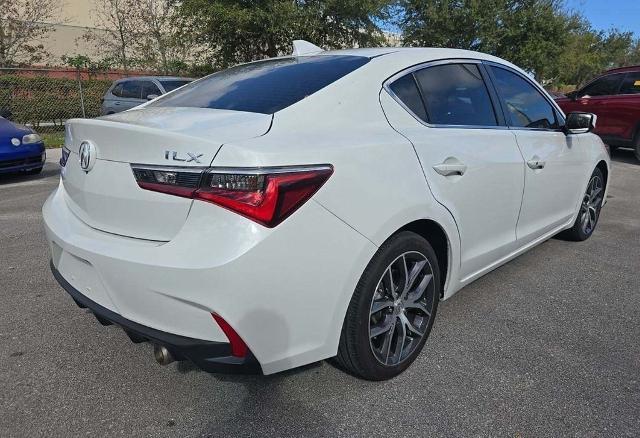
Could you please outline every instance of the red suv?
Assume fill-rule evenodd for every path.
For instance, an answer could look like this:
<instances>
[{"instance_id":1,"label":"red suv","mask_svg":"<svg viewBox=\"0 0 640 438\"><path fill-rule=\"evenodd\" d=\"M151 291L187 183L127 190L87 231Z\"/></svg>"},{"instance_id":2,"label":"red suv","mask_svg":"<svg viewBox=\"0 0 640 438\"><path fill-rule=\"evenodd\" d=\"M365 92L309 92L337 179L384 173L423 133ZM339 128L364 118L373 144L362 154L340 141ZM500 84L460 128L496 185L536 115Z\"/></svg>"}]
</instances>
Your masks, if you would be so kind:
<instances>
[{"instance_id":1,"label":"red suv","mask_svg":"<svg viewBox=\"0 0 640 438\"><path fill-rule=\"evenodd\" d=\"M597 115L597 122L595 132L613 149L620 147L634 148L637 159L640 159L640 66L632 66L610 70L588 83L584 87L570 93L564 98L555 99L565 113L576 111L590 112Z\"/></svg>"}]
</instances>

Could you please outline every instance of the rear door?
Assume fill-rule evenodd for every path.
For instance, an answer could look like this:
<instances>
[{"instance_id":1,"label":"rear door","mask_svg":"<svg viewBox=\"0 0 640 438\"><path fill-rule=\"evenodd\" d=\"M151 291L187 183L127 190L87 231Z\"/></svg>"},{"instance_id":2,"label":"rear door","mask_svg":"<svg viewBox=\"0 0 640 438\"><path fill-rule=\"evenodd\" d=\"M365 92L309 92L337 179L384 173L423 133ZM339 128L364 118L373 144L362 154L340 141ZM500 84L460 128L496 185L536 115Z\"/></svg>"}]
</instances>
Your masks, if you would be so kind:
<instances>
[{"instance_id":1,"label":"rear door","mask_svg":"<svg viewBox=\"0 0 640 438\"><path fill-rule=\"evenodd\" d=\"M154 98L159 96L163 94L158 86L154 81L150 80L143 80L142 85L141 96L143 101L150 100L150 98Z\"/></svg>"},{"instance_id":2,"label":"rear door","mask_svg":"<svg viewBox=\"0 0 640 438\"><path fill-rule=\"evenodd\" d=\"M624 141L631 141L640 125L640 71L626 73L619 91L617 95L609 98L602 103L603 111L611 121L610 132L609 136L615 139L620 139ZM603 120L598 119L597 123L598 127Z\"/></svg>"},{"instance_id":3,"label":"rear door","mask_svg":"<svg viewBox=\"0 0 640 438\"><path fill-rule=\"evenodd\" d=\"M486 85L486 74L481 63L464 60L432 63L408 73L390 79L386 86L387 91L418 119L421 123L404 123L398 120L390 120L393 126L413 143L426 175L431 190L436 199L450 211L458 225L461 241L461 273L463 281L512 251L515 243L515 230L522 199L524 179L524 163L513 134L505 126L495 97Z\"/></svg>"},{"instance_id":4,"label":"rear door","mask_svg":"<svg viewBox=\"0 0 640 438\"><path fill-rule=\"evenodd\" d=\"M579 136L565 135L561 128L564 123L559 113L537 85L523 75L516 71L503 66L491 65L488 69L501 101L506 120L516 139L525 161L525 178L523 202L517 227L517 236L520 244L525 244L566 222L573 216L580 194L577 190L580 186L576 181L583 181L586 157L586 148L580 148Z\"/></svg>"}]
</instances>

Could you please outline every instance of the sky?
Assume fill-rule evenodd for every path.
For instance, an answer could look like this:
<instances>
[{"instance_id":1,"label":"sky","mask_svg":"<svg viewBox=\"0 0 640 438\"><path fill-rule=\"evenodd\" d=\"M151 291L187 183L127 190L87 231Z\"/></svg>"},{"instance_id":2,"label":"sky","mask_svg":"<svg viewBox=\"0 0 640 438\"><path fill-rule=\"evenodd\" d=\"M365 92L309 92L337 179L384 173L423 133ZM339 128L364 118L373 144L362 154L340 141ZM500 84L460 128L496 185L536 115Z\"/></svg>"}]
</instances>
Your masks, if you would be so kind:
<instances>
[{"instance_id":1,"label":"sky","mask_svg":"<svg viewBox=\"0 0 640 438\"><path fill-rule=\"evenodd\" d=\"M615 27L622 31L630 31L635 33L636 37L640 37L640 0L566 0L567 8L581 12L591 23L596 30L607 30Z\"/></svg>"}]
</instances>

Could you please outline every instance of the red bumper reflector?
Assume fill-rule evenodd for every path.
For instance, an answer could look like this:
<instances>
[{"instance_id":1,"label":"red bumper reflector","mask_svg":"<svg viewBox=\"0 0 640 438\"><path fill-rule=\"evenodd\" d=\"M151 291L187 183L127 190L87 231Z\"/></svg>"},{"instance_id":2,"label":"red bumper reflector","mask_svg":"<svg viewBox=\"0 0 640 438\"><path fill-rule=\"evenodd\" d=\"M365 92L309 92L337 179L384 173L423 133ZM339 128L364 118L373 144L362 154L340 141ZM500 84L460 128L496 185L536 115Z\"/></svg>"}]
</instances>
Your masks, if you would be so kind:
<instances>
[{"instance_id":1,"label":"red bumper reflector","mask_svg":"<svg viewBox=\"0 0 640 438\"><path fill-rule=\"evenodd\" d=\"M216 322L225 334L229 340L231 346L232 356L242 358L246 357L248 351L248 347L238 334L223 318L216 314L212 312L212 316Z\"/></svg>"}]
</instances>

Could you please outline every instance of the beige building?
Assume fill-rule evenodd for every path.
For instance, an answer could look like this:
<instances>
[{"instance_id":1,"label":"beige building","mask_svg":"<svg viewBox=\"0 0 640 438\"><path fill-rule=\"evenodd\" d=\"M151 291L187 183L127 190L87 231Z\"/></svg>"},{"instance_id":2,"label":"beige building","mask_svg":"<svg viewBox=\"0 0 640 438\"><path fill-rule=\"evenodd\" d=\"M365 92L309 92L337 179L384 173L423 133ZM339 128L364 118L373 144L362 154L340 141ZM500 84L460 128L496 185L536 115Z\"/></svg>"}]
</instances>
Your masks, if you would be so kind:
<instances>
[{"instance_id":1,"label":"beige building","mask_svg":"<svg viewBox=\"0 0 640 438\"><path fill-rule=\"evenodd\" d=\"M92 17L92 12L95 6L93 0L63 0L61 15L55 23L46 23L52 26L52 31L45 36L40 42L44 45L46 51L50 54L47 59L43 60L42 64L57 65L63 64L61 59L63 55L84 55L94 59L99 59L100 55L94 43L86 41L83 37L89 30L100 32L100 28L99 23L95 23Z\"/></svg>"},{"instance_id":2,"label":"beige building","mask_svg":"<svg viewBox=\"0 0 640 438\"><path fill-rule=\"evenodd\" d=\"M54 66L63 64L61 58L65 56L84 55L96 61L102 57L94 42L88 41L83 37L89 31L99 33L105 24L96 22L94 13L95 5L94 0L61 0L63 3L60 18L54 23L46 23L52 26L52 31L48 34L41 41L49 55L41 64ZM384 32L388 46L401 46L401 39L399 34L391 32Z\"/></svg>"}]
</instances>

